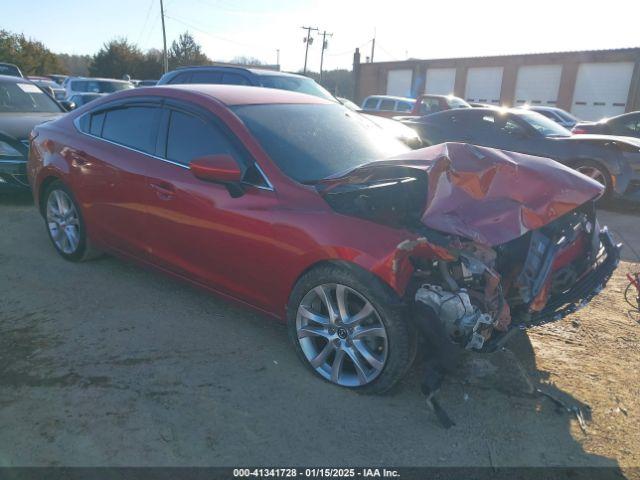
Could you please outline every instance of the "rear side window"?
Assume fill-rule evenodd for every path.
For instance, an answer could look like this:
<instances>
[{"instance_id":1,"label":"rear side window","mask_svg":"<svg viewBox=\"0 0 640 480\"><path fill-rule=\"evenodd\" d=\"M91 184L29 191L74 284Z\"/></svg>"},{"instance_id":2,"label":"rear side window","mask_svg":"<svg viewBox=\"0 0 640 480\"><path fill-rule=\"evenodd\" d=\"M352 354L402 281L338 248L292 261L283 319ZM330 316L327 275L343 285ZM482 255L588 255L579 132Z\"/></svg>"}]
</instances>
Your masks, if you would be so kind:
<instances>
[{"instance_id":1,"label":"rear side window","mask_svg":"<svg viewBox=\"0 0 640 480\"><path fill-rule=\"evenodd\" d=\"M377 98L370 98L365 101L365 102L363 106L363 109L371 110L375 110L377 108L378 100Z\"/></svg>"},{"instance_id":2,"label":"rear side window","mask_svg":"<svg viewBox=\"0 0 640 480\"><path fill-rule=\"evenodd\" d=\"M222 84L241 85L250 85L249 81L244 77L238 74L232 73L224 73L222 77Z\"/></svg>"},{"instance_id":3,"label":"rear side window","mask_svg":"<svg viewBox=\"0 0 640 480\"><path fill-rule=\"evenodd\" d=\"M198 71L192 73L192 77L190 83L203 84L218 84L222 83L222 73L213 71Z\"/></svg>"},{"instance_id":4,"label":"rear side window","mask_svg":"<svg viewBox=\"0 0 640 480\"><path fill-rule=\"evenodd\" d=\"M397 103L393 100L384 99L380 102L380 106L379 109L382 110L387 111L391 111L395 110L395 103Z\"/></svg>"},{"instance_id":5,"label":"rear side window","mask_svg":"<svg viewBox=\"0 0 640 480\"><path fill-rule=\"evenodd\" d=\"M413 107L410 103L406 102L397 102L397 105L396 110L402 112L408 112L412 111Z\"/></svg>"},{"instance_id":6,"label":"rear side window","mask_svg":"<svg viewBox=\"0 0 640 480\"><path fill-rule=\"evenodd\" d=\"M187 165L194 159L205 155L224 154L229 154L238 159L238 153L226 136L216 125L189 114L173 110L171 113L167 137L166 158L177 163Z\"/></svg>"},{"instance_id":7,"label":"rear side window","mask_svg":"<svg viewBox=\"0 0 640 480\"><path fill-rule=\"evenodd\" d=\"M144 105L146 106L127 106L107 111L103 121L102 132L101 137L112 142L151 154L155 153L155 149L158 129L160 109L158 107ZM100 115L95 115L96 122Z\"/></svg>"}]
</instances>

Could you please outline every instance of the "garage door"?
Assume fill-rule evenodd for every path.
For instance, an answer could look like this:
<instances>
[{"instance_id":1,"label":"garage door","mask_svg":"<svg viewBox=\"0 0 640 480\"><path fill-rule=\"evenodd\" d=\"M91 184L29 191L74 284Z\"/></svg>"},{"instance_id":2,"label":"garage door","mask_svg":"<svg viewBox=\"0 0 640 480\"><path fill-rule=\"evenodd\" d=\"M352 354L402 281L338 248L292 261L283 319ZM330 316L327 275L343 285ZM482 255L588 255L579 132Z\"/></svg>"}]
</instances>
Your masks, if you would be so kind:
<instances>
[{"instance_id":1,"label":"garage door","mask_svg":"<svg viewBox=\"0 0 640 480\"><path fill-rule=\"evenodd\" d=\"M516 105L530 104L533 105L543 105L552 106L556 105L562 71L562 65L537 65L535 66L522 66L518 70L515 93L515 101Z\"/></svg>"},{"instance_id":2,"label":"garage door","mask_svg":"<svg viewBox=\"0 0 640 480\"><path fill-rule=\"evenodd\" d=\"M467 101L485 103L496 104L500 104L500 97L502 81L503 67L476 67L474 68L469 68L467 72L467 80L465 94Z\"/></svg>"},{"instance_id":3,"label":"garage door","mask_svg":"<svg viewBox=\"0 0 640 480\"><path fill-rule=\"evenodd\" d=\"M454 68L431 68L426 71L425 88L425 94L446 95L453 94L455 81L456 69Z\"/></svg>"},{"instance_id":4,"label":"garage door","mask_svg":"<svg viewBox=\"0 0 640 480\"><path fill-rule=\"evenodd\" d=\"M411 96L412 73L413 73L411 69L403 69L401 70L389 70L387 78L387 87L386 94L388 95L408 97Z\"/></svg>"},{"instance_id":5,"label":"garage door","mask_svg":"<svg viewBox=\"0 0 640 480\"><path fill-rule=\"evenodd\" d=\"M613 63L584 63L579 65L573 97L572 113L579 118L587 120L596 120L604 117L618 115L625 112L626 103L634 67L633 62L617 62Z\"/></svg>"}]
</instances>

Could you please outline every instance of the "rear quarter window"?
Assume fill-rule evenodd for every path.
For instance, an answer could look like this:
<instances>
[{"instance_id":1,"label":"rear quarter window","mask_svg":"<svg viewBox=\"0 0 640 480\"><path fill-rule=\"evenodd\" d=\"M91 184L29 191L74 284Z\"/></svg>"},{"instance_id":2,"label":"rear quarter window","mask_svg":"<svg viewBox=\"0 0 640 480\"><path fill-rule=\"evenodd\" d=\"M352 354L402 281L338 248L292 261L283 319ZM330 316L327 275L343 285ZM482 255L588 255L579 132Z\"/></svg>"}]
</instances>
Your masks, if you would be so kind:
<instances>
[{"instance_id":1,"label":"rear quarter window","mask_svg":"<svg viewBox=\"0 0 640 480\"><path fill-rule=\"evenodd\" d=\"M397 103L393 100L384 99L382 100L381 100L379 109L385 111L394 111L395 109L395 103Z\"/></svg>"}]
</instances>

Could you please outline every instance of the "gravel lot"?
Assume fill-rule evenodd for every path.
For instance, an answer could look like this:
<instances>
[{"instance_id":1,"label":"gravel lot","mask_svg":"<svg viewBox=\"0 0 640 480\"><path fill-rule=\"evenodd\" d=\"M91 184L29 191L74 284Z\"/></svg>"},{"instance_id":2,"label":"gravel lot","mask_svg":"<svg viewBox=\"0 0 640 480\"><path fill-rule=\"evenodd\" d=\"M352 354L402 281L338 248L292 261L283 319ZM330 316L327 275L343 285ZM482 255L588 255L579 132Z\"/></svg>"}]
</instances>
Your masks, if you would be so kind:
<instances>
[{"instance_id":1,"label":"gravel lot","mask_svg":"<svg viewBox=\"0 0 640 480\"><path fill-rule=\"evenodd\" d=\"M426 409L420 392L418 367L394 394L380 397L363 396L331 386L313 377L297 359L282 325L173 280L109 257L83 264L70 264L59 257L48 242L42 221L29 199L0 199L0 292L0 461L3 466L309 465L482 466L619 466L631 477L630 466L640 466L640 387L638 383L640 323L629 315L622 300L623 272L640 268L627 248L624 263L605 292L586 309L553 325L536 329L514 342L509 350L489 355L467 355L459 375L446 382L439 399L458 426L444 431ZM600 217L640 250L639 218L635 214L602 212ZM587 420L584 432L573 415L559 411L550 399L531 394L536 387L581 408Z\"/></svg>"}]
</instances>

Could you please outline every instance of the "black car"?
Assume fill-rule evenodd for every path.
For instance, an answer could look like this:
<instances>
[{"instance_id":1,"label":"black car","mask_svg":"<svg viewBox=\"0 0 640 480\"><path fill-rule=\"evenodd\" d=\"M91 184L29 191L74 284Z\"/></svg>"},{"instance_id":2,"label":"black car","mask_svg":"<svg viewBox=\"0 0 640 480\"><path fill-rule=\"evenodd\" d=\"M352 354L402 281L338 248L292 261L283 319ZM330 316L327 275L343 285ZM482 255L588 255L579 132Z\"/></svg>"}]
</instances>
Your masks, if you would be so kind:
<instances>
[{"instance_id":1,"label":"black car","mask_svg":"<svg viewBox=\"0 0 640 480\"><path fill-rule=\"evenodd\" d=\"M193 67L183 67L167 73L157 82L157 86L168 84L222 84L256 86L279 89L308 94L336 102L335 97L312 79L304 76L274 70L228 66L195 66Z\"/></svg>"},{"instance_id":2,"label":"black car","mask_svg":"<svg viewBox=\"0 0 640 480\"><path fill-rule=\"evenodd\" d=\"M425 144L430 145L446 142L462 142L550 158L569 166L598 181L606 186L605 197L614 194L634 194L640 186L640 141L630 138L599 135L573 135L568 130L540 114L523 109L474 108L451 110L437 113L404 123L417 130Z\"/></svg>"},{"instance_id":3,"label":"black car","mask_svg":"<svg viewBox=\"0 0 640 480\"><path fill-rule=\"evenodd\" d=\"M29 134L35 125L57 118L65 112L61 106L42 90L30 81L17 77L0 75L0 192L19 190L28 190L29 186L26 177L26 163L28 155L29 141Z\"/></svg>"},{"instance_id":4,"label":"black car","mask_svg":"<svg viewBox=\"0 0 640 480\"><path fill-rule=\"evenodd\" d=\"M624 136L628 136L640 138L640 111L636 111L604 119L597 122L580 122L575 125L572 131L575 134L598 134Z\"/></svg>"}]
</instances>

